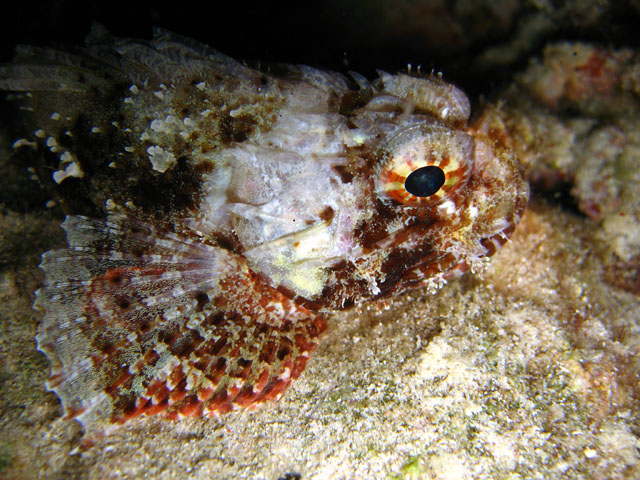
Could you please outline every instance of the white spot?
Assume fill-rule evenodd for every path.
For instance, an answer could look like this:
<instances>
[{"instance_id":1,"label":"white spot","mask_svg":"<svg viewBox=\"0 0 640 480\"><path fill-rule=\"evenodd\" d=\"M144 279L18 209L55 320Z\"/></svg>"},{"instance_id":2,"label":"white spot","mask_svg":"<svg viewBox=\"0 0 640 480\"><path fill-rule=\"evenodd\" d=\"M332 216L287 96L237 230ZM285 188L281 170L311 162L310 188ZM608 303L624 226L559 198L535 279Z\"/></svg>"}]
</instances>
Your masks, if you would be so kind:
<instances>
[{"instance_id":1,"label":"white spot","mask_svg":"<svg viewBox=\"0 0 640 480\"><path fill-rule=\"evenodd\" d=\"M198 376L192 372L187 376L185 387L185 390L191 390L194 386L198 380Z\"/></svg>"},{"instance_id":2,"label":"white spot","mask_svg":"<svg viewBox=\"0 0 640 480\"><path fill-rule=\"evenodd\" d=\"M455 203L449 200L444 202L437 208L442 211L448 215L452 215L455 212L456 208Z\"/></svg>"},{"instance_id":3,"label":"white spot","mask_svg":"<svg viewBox=\"0 0 640 480\"><path fill-rule=\"evenodd\" d=\"M108 211L114 210L116 207L116 206L115 202L111 199L107 199L105 203L105 206Z\"/></svg>"},{"instance_id":4,"label":"white spot","mask_svg":"<svg viewBox=\"0 0 640 480\"><path fill-rule=\"evenodd\" d=\"M151 129L157 132L163 131L164 129L164 124L163 120L155 119L151 122L150 127Z\"/></svg>"},{"instance_id":5,"label":"white spot","mask_svg":"<svg viewBox=\"0 0 640 480\"><path fill-rule=\"evenodd\" d=\"M181 272L176 272L169 271L161 273L161 277L162 279L167 280L176 279L181 277ZM168 242L162 243L158 240L157 239L156 244L156 245L165 246L171 246L171 242Z\"/></svg>"},{"instance_id":6,"label":"white spot","mask_svg":"<svg viewBox=\"0 0 640 480\"><path fill-rule=\"evenodd\" d=\"M349 130L344 133L343 137L343 141L349 146L353 146L360 145L364 144L368 137L365 133L360 130Z\"/></svg>"},{"instance_id":7,"label":"white spot","mask_svg":"<svg viewBox=\"0 0 640 480\"><path fill-rule=\"evenodd\" d=\"M56 121L60 119L61 117L59 113L55 112L53 113L52 113L50 117L51 119Z\"/></svg>"},{"instance_id":8,"label":"white spot","mask_svg":"<svg viewBox=\"0 0 640 480\"><path fill-rule=\"evenodd\" d=\"M56 202L52 200L48 200L45 205L46 208L52 208L56 206Z\"/></svg>"},{"instance_id":9,"label":"white spot","mask_svg":"<svg viewBox=\"0 0 640 480\"><path fill-rule=\"evenodd\" d=\"M470 218L476 218L479 212L477 207L475 206L470 206L468 210Z\"/></svg>"},{"instance_id":10,"label":"white spot","mask_svg":"<svg viewBox=\"0 0 640 480\"><path fill-rule=\"evenodd\" d=\"M73 161L76 160L75 156L71 153L67 151L65 151L61 154L60 159L60 161L63 163L68 163Z\"/></svg>"},{"instance_id":11,"label":"white spot","mask_svg":"<svg viewBox=\"0 0 640 480\"><path fill-rule=\"evenodd\" d=\"M39 137L44 139L46 136L46 134L44 130L40 129L34 132L35 136Z\"/></svg>"},{"instance_id":12,"label":"white spot","mask_svg":"<svg viewBox=\"0 0 640 480\"><path fill-rule=\"evenodd\" d=\"M164 352L168 351L167 350L167 345L163 343L159 342L156 342L153 349L160 357Z\"/></svg>"},{"instance_id":13,"label":"white spot","mask_svg":"<svg viewBox=\"0 0 640 480\"><path fill-rule=\"evenodd\" d=\"M157 302L157 297L148 297L141 300L143 304L144 304L148 307L155 305L158 301Z\"/></svg>"},{"instance_id":14,"label":"white spot","mask_svg":"<svg viewBox=\"0 0 640 480\"><path fill-rule=\"evenodd\" d=\"M178 285L176 285L172 290L171 295L175 297L181 296L185 294L185 291Z\"/></svg>"},{"instance_id":15,"label":"white spot","mask_svg":"<svg viewBox=\"0 0 640 480\"><path fill-rule=\"evenodd\" d=\"M232 384L235 389L241 389L243 386L245 382L245 381L239 378L240 379L235 380ZM231 393L231 389L226 390L230 393Z\"/></svg>"},{"instance_id":16,"label":"white spot","mask_svg":"<svg viewBox=\"0 0 640 480\"><path fill-rule=\"evenodd\" d=\"M151 161L153 170L163 173L176 163L176 159L172 152L166 152L162 147L156 146L151 146L147 148L147 152L149 156L149 160Z\"/></svg>"},{"instance_id":17,"label":"white spot","mask_svg":"<svg viewBox=\"0 0 640 480\"><path fill-rule=\"evenodd\" d=\"M444 286L448 282L442 277L442 273L426 280L426 287L427 291L431 294L435 293Z\"/></svg>"},{"instance_id":18,"label":"white spot","mask_svg":"<svg viewBox=\"0 0 640 480\"><path fill-rule=\"evenodd\" d=\"M14 142L12 146L13 149L17 149L24 146L29 146L35 149L37 143L29 141L23 138L21 138Z\"/></svg>"},{"instance_id":19,"label":"white spot","mask_svg":"<svg viewBox=\"0 0 640 480\"><path fill-rule=\"evenodd\" d=\"M129 89L134 95L139 93L139 91L138 87L134 84L130 86Z\"/></svg>"},{"instance_id":20,"label":"white spot","mask_svg":"<svg viewBox=\"0 0 640 480\"><path fill-rule=\"evenodd\" d=\"M135 150L136 149L132 146L125 146L124 149L126 152L134 152Z\"/></svg>"},{"instance_id":21,"label":"white spot","mask_svg":"<svg viewBox=\"0 0 640 480\"><path fill-rule=\"evenodd\" d=\"M112 260L120 260L124 259L123 253L121 252L111 250L110 252L109 250L109 259Z\"/></svg>"},{"instance_id":22,"label":"white spot","mask_svg":"<svg viewBox=\"0 0 640 480\"><path fill-rule=\"evenodd\" d=\"M200 113L201 116L206 118L208 116L212 113L212 110L210 109L206 109L201 112Z\"/></svg>"},{"instance_id":23,"label":"white spot","mask_svg":"<svg viewBox=\"0 0 640 480\"><path fill-rule=\"evenodd\" d=\"M127 104L131 104L133 103L133 99L129 97L125 97L124 99L124 103Z\"/></svg>"},{"instance_id":24,"label":"white spot","mask_svg":"<svg viewBox=\"0 0 640 480\"><path fill-rule=\"evenodd\" d=\"M92 126L91 133L98 134L96 133L101 133L101 129L98 127L94 126L93 128Z\"/></svg>"},{"instance_id":25,"label":"white spot","mask_svg":"<svg viewBox=\"0 0 640 480\"><path fill-rule=\"evenodd\" d=\"M196 88L197 88L202 91L206 88L206 84L205 82L201 82L197 84L196 83Z\"/></svg>"},{"instance_id":26,"label":"white spot","mask_svg":"<svg viewBox=\"0 0 640 480\"><path fill-rule=\"evenodd\" d=\"M161 91L155 91L154 94L158 99L163 100L164 100L164 93Z\"/></svg>"},{"instance_id":27,"label":"white spot","mask_svg":"<svg viewBox=\"0 0 640 480\"><path fill-rule=\"evenodd\" d=\"M77 162L73 162L68 164L64 171L60 170L54 172L52 176L55 182L59 184L65 179L69 177L75 177L80 178L84 176L84 174L80 166Z\"/></svg>"}]
</instances>

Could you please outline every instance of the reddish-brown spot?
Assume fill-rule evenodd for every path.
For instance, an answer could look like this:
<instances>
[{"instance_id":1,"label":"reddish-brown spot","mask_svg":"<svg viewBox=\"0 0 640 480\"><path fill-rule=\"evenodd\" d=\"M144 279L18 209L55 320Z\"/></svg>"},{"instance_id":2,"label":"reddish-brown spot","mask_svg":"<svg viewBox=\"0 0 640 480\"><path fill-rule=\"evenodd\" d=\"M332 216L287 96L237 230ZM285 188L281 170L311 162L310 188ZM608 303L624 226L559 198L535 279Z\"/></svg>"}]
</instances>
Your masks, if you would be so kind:
<instances>
[{"instance_id":1,"label":"reddish-brown spot","mask_svg":"<svg viewBox=\"0 0 640 480\"><path fill-rule=\"evenodd\" d=\"M437 163L438 166L444 170L449 164L450 164L451 160L450 156L447 154L443 154L439 161Z\"/></svg>"},{"instance_id":2,"label":"reddish-brown spot","mask_svg":"<svg viewBox=\"0 0 640 480\"><path fill-rule=\"evenodd\" d=\"M277 356L278 360L282 361L290 355L293 349L293 342L288 337L282 337L280 341L277 352Z\"/></svg>"},{"instance_id":3,"label":"reddish-brown spot","mask_svg":"<svg viewBox=\"0 0 640 480\"><path fill-rule=\"evenodd\" d=\"M181 365L177 365L172 371L169 375L166 382L174 385L178 385L184 380L185 376Z\"/></svg>"},{"instance_id":4,"label":"reddish-brown spot","mask_svg":"<svg viewBox=\"0 0 640 480\"><path fill-rule=\"evenodd\" d=\"M346 184L351 183L355 175L347 166L339 165L335 165L331 167L339 176L342 182Z\"/></svg>"},{"instance_id":5,"label":"reddish-brown spot","mask_svg":"<svg viewBox=\"0 0 640 480\"><path fill-rule=\"evenodd\" d=\"M590 76L595 78L600 77L603 73L605 69L607 62L607 57L600 52L594 51L590 56L586 64L580 66L575 69L582 72L584 72Z\"/></svg>"},{"instance_id":6,"label":"reddish-brown spot","mask_svg":"<svg viewBox=\"0 0 640 480\"><path fill-rule=\"evenodd\" d=\"M114 414L112 421L116 423L125 423L129 419L138 414L136 402L138 398L132 393L128 393L119 396L114 404Z\"/></svg>"},{"instance_id":7,"label":"reddish-brown spot","mask_svg":"<svg viewBox=\"0 0 640 480\"><path fill-rule=\"evenodd\" d=\"M296 296L293 300L299 307L303 307L308 310L314 311L318 311L323 307L320 303L312 301L300 296Z\"/></svg>"},{"instance_id":8,"label":"reddish-brown spot","mask_svg":"<svg viewBox=\"0 0 640 480\"><path fill-rule=\"evenodd\" d=\"M260 374L257 379L254 386L254 389L258 391L262 391L267 383L269 377L270 369L267 365Z\"/></svg>"},{"instance_id":9,"label":"reddish-brown spot","mask_svg":"<svg viewBox=\"0 0 640 480\"><path fill-rule=\"evenodd\" d=\"M129 372L128 367L124 367L123 371L120 374L116 379L116 380L106 387L104 390L108 395L114 396L117 392L120 386L124 386L126 382L128 382L133 379L133 375Z\"/></svg>"},{"instance_id":10,"label":"reddish-brown spot","mask_svg":"<svg viewBox=\"0 0 640 480\"><path fill-rule=\"evenodd\" d=\"M181 383L181 384L177 386L171 392L169 396L169 403L173 404L178 402L184 398L187 394L184 383Z\"/></svg>"},{"instance_id":11,"label":"reddish-brown spot","mask_svg":"<svg viewBox=\"0 0 640 480\"><path fill-rule=\"evenodd\" d=\"M272 339L264 344L259 357L259 360L268 364L272 364L275 360L276 344Z\"/></svg>"},{"instance_id":12,"label":"reddish-brown spot","mask_svg":"<svg viewBox=\"0 0 640 480\"><path fill-rule=\"evenodd\" d=\"M197 395L198 399L203 402L210 398L211 396L214 392L214 388L205 388L203 387L198 390Z\"/></svg>"},{"instance_id":13,"label":"reddish-brown spot","mask_svg":"<svg viewBox=\"0 0 640 480\"><path fill-rule=\"evenodd\" d=\"M296 347L301 351L311 351L314 345L314 343L313 342L309 342L307 336L304 335L299 333L294 336Z\"/></svg>"},{"instance_id":14,"label":"reddish-brown spot","mask_svg":"<svg viewBox=\"0 0 640 480\"><path fill-rule=\"evenodd\" d=\"M170 353L180 358L188 357L204 340L204 338L200 336L198 332L194 330L190 330L185 332L173 341L169 348Z\"/></svg>"},{"instance_id":15,"label":"reddish-brown spot","mask_svg":"<svg viewBox=\"0 0 640 480\"><path fill-rule=\"evenodd\" d=\"M225 357L221 357L216 360L214 365L205 373L206 378L210 381L215 385L219 383L226 370L227 360Z\"/></svg>"},{"instance_id":16,"label":"reddish-brown spot","mask_svg":"<svg viewBox=\"0 0 640 480\"><path fill-rule=\"evenodd\" d=\"M240 407L246 407L255 402L259 396L259 392L254 391L253 385L244 385L232 401Z\"/></svg>"},{"instance_id":17,"label":"reddish-brown spot","mask_svg":"<svg viewBox=\"0 0 640 480\"><path fill-rule=\"evenodd\" d=\"M158 391L160 388L164 388L166 384L164 383L166 382L156 379L149 385L145 391L145 396L150 397L154 396Z\"/></svg>"},{"instance_id":18,"label":"reddish-brown spot","mask_svg":"<svg viewBox=\"0 0 640 480\"><path fill-rule=\"evenodd\" d=\"M204 372L208 367L212 361L211 357L203 357L205 358L200 358L196 361L192 363L191 364L192 367L196 369Z\"/></svg>"},{"instance_id":19,"label":"reddish-brown spot","mask_svg":"<svg viewBox=\"0 0 640 480\"><path fill-rule=\"evenodd\" d=\"M151 402L148 402L146 407L145 414L150 415L154 415L165 411L169 407L168 402L168 395L165 395L160 402L155 404Z\"/></svg>"},{"instance_id":20,"label":"reddish-brown spot","mask_svg":"<svg viewBox=\"0 0 640 480\"><path fill-rule=\"evenodd\" d=\"M159 358L159 354L153 350L151 350L147 352L143 358L145 364L149 366L154 366L157 362Z\"/></svg>"},{"instance_id":21,"label":"reddish-brown spot","mask_svg":"<svg viewBox=\"0 0 640 480\"><path fill-rule=\"evenodd\" d=\"M485 255L488 257L493 255L496 251L496 248L490 237L487 239L482 239L480 242L481 244L487 251Z\"/></svg>"},{"instance_id":22,"label":"reddish-brown spot","mask_svg":"<svg viewBox=\"0 0 640 480\"><path fill-rule=\"evenodd\" d=\"M386 171L384 172L382 181L386 183L403 183L406 179L405 175L401 175L394 171Z\"/></svg>"},{"instance_id":23,"label":"reddish-brown spot","mask_svg":"<svg viewBox=\"0 0 640 480\"><path fill-rule=\"evenodd\" d=\"M180 406L179 411L183 416L190 417L197 417L202 416L204 406L200 400L194 395L189 395L191 396L186 397L184 403Z\"/></svg>"},{"instance_id":24,"label":"reddish-brown spot","mask_svg":"<svg viewBox=\"0 0 640 480\"><path fill-rule=\"evenodd\" d=\"M205 407L208 411L215 411L221 413L226 413L232 410L233 408L231 404L229 395L226 390L223 389L214 394L210 399L206 402Z\"/></svg>"},{"instance_id":25,"label":"reddish-brown spot","mask_svg":"<svg viewBox=\"0 0 640 480\"><path fill-rule=\"evenodd\" d=\"M158 334L158 341L166 344L170 346L180 337L180 332L172 326L173 329L160 331Z\"/></svg>"},{"instance_id":26,"label":"reddish-brown spot","mask_svg":"<svg viewBox=\"0 0 640 480\"><path fill-rule=\"evenodd\" d=\"M277 291L286 297L290 299L294 299L296 295L295 292L282 285L277 286Z\"/></svg>"},{"instance_id":27,"label":"reddish-brown spot","mask_svg":"<svg viewBox=\"0 0 640 480\"><path fill-rule=\"evenodd\" d=\"M293 368L290 375L292 379L296 379L298 378L305 367L308 359L308 357L303 356L299 356L295 359L294 363Z\"/></svg>"},{"instance_id":28,"label":"reddish-brown spot","mask_svg":"<svg viewBox=\"0 0 640 480\"><path fill-rule=\"evenodd\" d=\"M252 362L251 360L247 360L243 358L239 358L236 362L236 367L233 371L229 372L229 376L240 379L247 380L251 372L251 368Z\"/></svg>"},{"instance_id":29,"label":"reddish-brown spot","mask_svg":"<svg viewBox=\"0 0 640 480\"><path fill-rule=\"evenodd\" d=\"M271 400L275 400L278 396L282 394L289 384L291 379L275 379L274 381L266 386L263 391L262 399L266 401Z\"/></svg>"},{"instance_id":30,"label":"reddish-brown spot","mask_svg":"<svg viewBox=\"0 0 640 480\"><path fill-rule=\"evenodd\" d=\"M327 206L320 212L319 216L323 221L328 222L332 220L334 216L335 213L332 207L328 206Z\"/></svg>"},{"instance_id":31,"label":"reddish-brown spot","mask_svg":"<svg viewBox=\"0 0 640 480\"><path fill-rule=\"evenodd\" d=\"M162 382L162 388L158 388L154 395L153 394L152 400L154 404L159 404L168 400L168 397L171 392L166 386L166 382Z\"/></svg>"}]
</instances>

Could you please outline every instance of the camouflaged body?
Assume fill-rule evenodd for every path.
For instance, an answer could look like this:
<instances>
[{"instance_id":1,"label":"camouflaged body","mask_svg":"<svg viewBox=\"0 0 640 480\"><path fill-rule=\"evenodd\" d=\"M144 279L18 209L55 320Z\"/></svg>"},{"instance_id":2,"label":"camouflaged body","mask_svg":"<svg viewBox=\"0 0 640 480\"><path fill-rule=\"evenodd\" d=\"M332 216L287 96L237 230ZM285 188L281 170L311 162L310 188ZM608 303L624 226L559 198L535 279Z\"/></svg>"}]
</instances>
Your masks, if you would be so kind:
<instances>
[{"instance_id":1,"label":"camouflaged body","mask_svg":"<svg viewBox=\"0 0 640 480\"><path fill-rule=\"evenodd\" d=\"M27 150L39 177L69 214L64 224L69 247L44 254L45 285L37 293L36 305L44 314L37 345L53 363L48 386L62 398L67 418L78 418L87 428L99 430L139 415L214 415L276 398L302 370L330 311L421 286L433 290L465 271L478 269L511 235L527 203L528 189L513 155L489 123L469 125L470 103L461 91L437 77L384 73L373 82L304 66L279 66L256 70L195 42L159 31L151 42L120 40L95 31L86 48L73 52L21 47L14 63L0 69L0 86L12 91L26 124L25 136L15 141L16 156ZM428 166L443 179L434 192L408 191L405 181L413 172Z\"/></svg>"}]
</instances>

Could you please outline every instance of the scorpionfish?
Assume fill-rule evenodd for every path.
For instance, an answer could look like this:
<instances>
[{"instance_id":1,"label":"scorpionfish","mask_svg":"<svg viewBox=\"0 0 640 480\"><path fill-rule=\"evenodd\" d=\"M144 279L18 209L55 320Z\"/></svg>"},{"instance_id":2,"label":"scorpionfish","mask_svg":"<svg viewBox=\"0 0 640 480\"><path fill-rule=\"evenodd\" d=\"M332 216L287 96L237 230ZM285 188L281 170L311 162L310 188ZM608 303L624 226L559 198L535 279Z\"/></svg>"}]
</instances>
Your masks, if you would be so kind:
<instances>
[{"instance_id":1,"label":"scorpionfish","mask_svg":"<svg viewBox=\"0 0 640 480\"><path fill-rule=\"evenodd\" d=\"M86 429L102 431L141 415L212 416L278 398L302 372L332 311L422 287L434 291L463 272L481 268L512 234L528 202L528 189L517 160L504 139L485 126L470 124L470 102L463 92L435 75L379 72L375 81L299 65L248 66L189 39L157 29L151 41L119 39L96 27L83 47L67 49L19 46L14 61L0 68L0 82L25 127L24 136L13 143L15 156L30 159L32 171L68 215L62 224L68 246L43 254L44 285L36 293L35 307L44 313L36 344L52 364L46 387L60 397L66 418L79 420Z\"/></svg>"}]
</instances>

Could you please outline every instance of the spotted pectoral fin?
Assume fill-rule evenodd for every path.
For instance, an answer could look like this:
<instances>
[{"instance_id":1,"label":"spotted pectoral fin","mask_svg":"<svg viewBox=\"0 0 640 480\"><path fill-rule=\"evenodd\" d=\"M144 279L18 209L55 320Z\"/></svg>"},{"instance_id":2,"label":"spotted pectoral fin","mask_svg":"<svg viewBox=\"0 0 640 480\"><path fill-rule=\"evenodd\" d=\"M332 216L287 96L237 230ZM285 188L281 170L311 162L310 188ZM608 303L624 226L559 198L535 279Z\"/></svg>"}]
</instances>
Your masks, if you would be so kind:
<instances>
[{"instance_id":1,"label":"spotted pectoral fin","mask_svg":"<svg viewBox=\"0 0 640 480\"><path fill-rule=\"evenodd\" d=\"M106 222L70 216L63 224L70 247L46 253L43 257L45 284L37 293L36 305L45 315L37 338L38 348L48 356L52 364L52 372L47 384L62 400L66 418L77 418L89 430L103 430L110 424L119 424L139 415L161 414L168 417L214 415L276 398L303 370L309 354L316 347L316 338L326 327L325 321L314 313L290 301L248 268L243 258L217 247L206 245L172 233L161 233L146 225L132 222L124 217L111 216Z\"/></svg>"}]
</instances>

